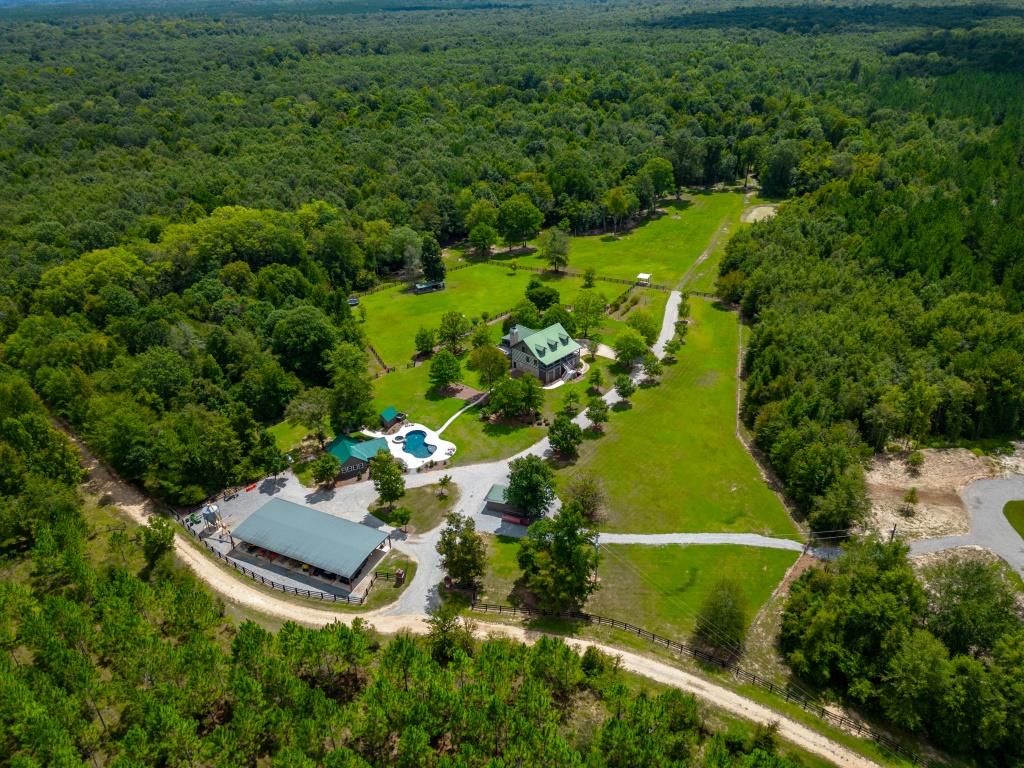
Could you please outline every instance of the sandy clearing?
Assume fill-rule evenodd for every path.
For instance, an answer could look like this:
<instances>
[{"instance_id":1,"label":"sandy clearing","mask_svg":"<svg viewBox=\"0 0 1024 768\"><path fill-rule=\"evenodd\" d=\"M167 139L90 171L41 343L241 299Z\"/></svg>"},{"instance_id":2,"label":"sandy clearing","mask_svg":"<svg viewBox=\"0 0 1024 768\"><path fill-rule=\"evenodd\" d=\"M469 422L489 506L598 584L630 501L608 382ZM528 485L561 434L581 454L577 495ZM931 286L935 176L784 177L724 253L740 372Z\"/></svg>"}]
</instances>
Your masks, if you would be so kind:
<instances>
[{"instance_id":1,"label":"sandy clearing","mask_svg":"<svg viewBox=\"0 0 1024 768\"><path fill-rule=\"evenodd\" d=\"M778 206L774 204L766 204L757 206L746 211L741 216L741 222L746 223L754 223L769 219L775 216Z\"/></svg>"},{"instance_id":2,"label":"sandy clearing","mask_svg":"<svg viewBox=\"0 0 1024 768\"><path fill-rule=\"evenodd\" d=\"M908 540L966 534L970 527L969 516L959 492L976 480L997 474L999 470L991 459L980 457L965 449L926 449L921 451L926 460L918 473L910 474L902 454L888 454L876 456L865 476L872 508L868 526L881 535L887 535L895 523L901 537ZM904 517L899 512L904 496L912 487L917 489L919 499L913 517Z\"/></svg>"}]
</instances>

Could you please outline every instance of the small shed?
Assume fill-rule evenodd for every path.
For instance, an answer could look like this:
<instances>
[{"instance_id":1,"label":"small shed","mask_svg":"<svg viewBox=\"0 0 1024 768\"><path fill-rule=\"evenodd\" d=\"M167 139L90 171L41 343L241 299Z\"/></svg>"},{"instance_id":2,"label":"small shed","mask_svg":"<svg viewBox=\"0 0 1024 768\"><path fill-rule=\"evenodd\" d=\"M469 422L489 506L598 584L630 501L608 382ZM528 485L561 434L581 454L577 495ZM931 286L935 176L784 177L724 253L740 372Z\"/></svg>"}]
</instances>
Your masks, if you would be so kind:
<instances>
[{"instance_id":1,"label":"small shed","mask_svg":"<svg viewBox=\"0 0 1024 768\"><path fill-rule=\"evenodd\" d=\"M649 287L651 284L651 273L638 273L636 284L639 286Z\"/></svg>"},{"instance_id":2,"label":"small shed","mask_svg":"<svg viewBox=\"0 0 1024 768\"><path fill-rule=\"evenodd\" d=\"M388 406L379 414L381 426L385 430L404 420L404 414L398 412L394 406Z\"/></svg>"},{"instance_id":3,"label":"small shed","mask_svg":"<svg viewBox=\"0 0 1024 768\"><path fill-rule=\"evenodd\" d=\"M532 521L516 506L507 501L507 486L496 484L491 486L485 499L485 510L500 514L504 521L528 526Z\"/></svg>"}]
</instances>

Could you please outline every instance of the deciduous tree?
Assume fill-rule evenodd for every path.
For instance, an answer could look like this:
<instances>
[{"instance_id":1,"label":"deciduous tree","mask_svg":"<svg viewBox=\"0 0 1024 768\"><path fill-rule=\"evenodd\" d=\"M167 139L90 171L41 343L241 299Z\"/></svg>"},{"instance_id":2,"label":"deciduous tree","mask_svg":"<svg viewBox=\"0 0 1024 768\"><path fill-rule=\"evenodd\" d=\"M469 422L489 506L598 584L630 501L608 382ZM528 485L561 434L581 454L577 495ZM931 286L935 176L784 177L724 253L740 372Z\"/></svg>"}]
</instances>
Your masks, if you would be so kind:
<instances>
[{"instance_id":1,"label":"deciduous tree","mask_svg":"<svg viewBox=\"0 0 1024 768\"><path fill-rule=\"evenodd\" d=\"M519 193L511 197L501 204L498 213L497 228L508 245L511 251L513 244L520 243L525 247L527 239L536 235L543 221L543 215L525 194Z\"/></svg>"},{"instance_id":2,"label":"deciduous tree","mask_svg":"<svg viewBox=\"0 0 1024 768\"><path fill-rule=\"evenodd\" d=\"M288 405L286 412L286 419L292 426L302 426L315 436L322 448L327 436L327 430L331 408L331 391L325 388L311 387L298 394Z\"/></svg>"},{"instance_id":3,"label":"deciduous tree","mask_svg":"<svg viewBox=\"0 0 1024 768\"><path fill-rule=\"evenodd\" d=\"M559 228L555 227L546 230L541 234L538 243L539 256L548 264L549 268L557 272L563 270L569 263L570 240L568 234Z\"/></svg>"},{"instance_id":4,"label":"deciduous tree","mask_svg":"<svg viewBox=\"0 0 1024 768\"><path fill-rule=\"evenodd\" d=\"M402 470L398 462L389 452L383 450L370 460L369 473L381 502L387 505L390 509L394 509L394 503L405 495L406 486Z\"/></svg>"},{"instance_id":5,"label":"deciduous tree","mask_svg":"<svg viewBox=\"0 0 1024 768\"><path fill-rule=\"evenodd\" d=\"M459 381L462 375L460 361L447 349L441 349L430 362L429 379L432 388L439 392L443 392Z\"/></svg>"},{"instance_id":6,"label":"deciduous tree","mask_svg":"<svg viewBox=\"0 0 1024 768\"><path fill-rule=\"evenodd\" d=\"M553 469L541 458L532 454L511 460L506 495L508 502L519 509L528 517L537 518L543 515L555 498L554 485L555 481Z\"/></svg>"},{"instance_id":7,"label":"deciduous tree","mask_svg":"<svg viewBox=\"0 0 1024 768\"><path fill-rule=\"evenodd\" d=\"M583 439L583 433L581 427L572 421L565 414L557 414L553 420L548 433L549 442L553 449L566 458L572 458L576 456Z\"/></svg>"},{"instance_id":8,"label":"deciduous tree","mask_svg":"<svg viewBox=\"0 0 1024 768\"><path fill-rule=\"evenodd\" d=\"M436 549L441 558L441 566L457 585L470 586L480 581L486 571L486 551L483 539L476 529L474 521L469 517L451 513L446 518L446 526L441 532Z\"/></svg>"},{"instance_id":9,"label":"deciduous tree","mask_svg":"<svg viewBox=\"0 0 1024 768\"><path fill-rule=\"evenodd\" d=\"M340 463L336 456L329 453L324 453L310 464L310 469L312 477L317 484L324 484L332 482L336 479L340 470Z\"/></svg>"},{"instance_id":10,"label":"deciduous tree","mask_svg":"<svg viewBox=\"0 0 1024 768\"><path fill-rule=\"evenodd\" d=\"M522 583L535 597L540 608L547 611L559 611L581 607L598 586L595 578L599 561L596 528L585 518L576 504L569 502L553 518L540 520L531 525L526 537L521 540L517 561L523 573Z\"/></svg>"}]
</instances>

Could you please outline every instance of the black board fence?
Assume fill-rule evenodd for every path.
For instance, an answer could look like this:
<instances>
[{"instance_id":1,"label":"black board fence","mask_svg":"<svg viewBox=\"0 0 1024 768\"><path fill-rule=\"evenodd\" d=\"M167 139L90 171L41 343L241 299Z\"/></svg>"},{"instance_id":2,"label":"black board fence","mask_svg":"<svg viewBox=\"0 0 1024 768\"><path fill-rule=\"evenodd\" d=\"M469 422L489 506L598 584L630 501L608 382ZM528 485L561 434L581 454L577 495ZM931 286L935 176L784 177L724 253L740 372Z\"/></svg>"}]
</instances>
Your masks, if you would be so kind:
<instances>
[{"instance_id":1,"label":"black board fence","mask_svg":"<svg viewBox=\"0 0 1024 768\"><path fill-rule=\"evenodd\" d=\"M938 768L941 764L926 760L917 752L908 748L892 737L861 722L829 710L813 697L802 691L795 691L788 686L781 685L760 675L735 666L732 661L715 655L699 647L666 637L629 623L610 618L578 611L551 613L528 608L479 602L474 599L471 603L471 610L502 615L514 615L578 621L599 626L608 626L632 634L703 663L725 669L741 680L797 705L829 723L872 741L885 750L916 765Z\"/></svg>"}]
</instances>

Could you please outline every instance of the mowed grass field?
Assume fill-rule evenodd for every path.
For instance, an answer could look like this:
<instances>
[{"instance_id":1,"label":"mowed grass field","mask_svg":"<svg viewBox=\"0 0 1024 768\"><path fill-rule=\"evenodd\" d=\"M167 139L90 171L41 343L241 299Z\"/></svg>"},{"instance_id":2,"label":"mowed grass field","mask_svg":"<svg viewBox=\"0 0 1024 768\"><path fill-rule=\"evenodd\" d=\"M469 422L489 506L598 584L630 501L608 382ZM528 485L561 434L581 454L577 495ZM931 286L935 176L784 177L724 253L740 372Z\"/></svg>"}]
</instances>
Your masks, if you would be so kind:
<instances>
[{"instance_id":1,"label":"mowed grass field","mask_svg":"<svg viewBox=\"0 0 1024 768\"><path fill-rule=\"evenodd\" d=\"M366 310L366 321L363 328L368 340L389 366L403 366L415 353L415 335L420 327L437 328L443 315L450 311L458 311L471 320L482 317L484 311L492 316L508 310L524 298L525 289L532 278L536 277L559 290L561 302L571 304L582 285L582 278L551 274L540 275L524 270L514 272L504 264L478 264L448 273L445 290L419 295L406 291L404 287L398 286L362 297L359 302Z\"/></svg>"},{"instance_id":2,"label":"mowed grass field","mask_svg":"<svg viewBox=\"0 0 1024 768\"><path fill-rule=\"evenodd\" d=\"M713 585L726 573L738 583L746 599L748 626L798 557L797 552L731 545L602 545L598 576L602 587L589 599L585 611L627 622L676 639L684 639L693 631L697 612ZM480 594L481 601L506 604L520 573L517 562L518 540L504 536L484 535L489 562Z\"/></svg>"},{"instance_id":3,"label":"mowed grass field","mask_svg":"<svg viewBox=\"0 0 1024 768\"><path fill-rule=\"evenodd\" d=\"M674 286L682 277L707 246L714 232L729 217L738 217L743 207L743 194L739 192L716 192L692 195L681 201L663 201L660 206L666 213L637 227L628 233L618 235L606 234L573 238L570 245L569 268L580 271L593 267L599 275L632 280L641 272L651 273L653 282ZM545 266L539 255L518 258L520 265Z\"/></svg>"},{"instance_id":4,"label":"mowed grass field","mask_svg":"<svg viewBox=\"0 0 1024 768\"><path fill-rule=\"evenodd\" d=\"M798 557L798 552L731 545L602 545L599 579L607 587L597 590L585 608L589 612L622 620L677 639L687 637L694 629L697 611L715 583L726 575L739 585L746 599L748 625Z\"/></svg>"},{"instance_id":5,"label":"mowed grass field","mask_svg":"<svg viewBox=\"0 0 1024 768\"><path fill-rule=\"evenodd\" d=\"M704 300L691 299L693 324L675 365L667 366L660 385L636 392L630 409L614 412L601 438L584 442L577 465L558 471L563 485L575 471L584 470L602 478L610 501L602 529L613 531L648 533L699 531L757 532L767 534L792 533L797 530L780 502L763 481L755 464L735 435L738 316Z\"/></svg>"}]
</instances>

